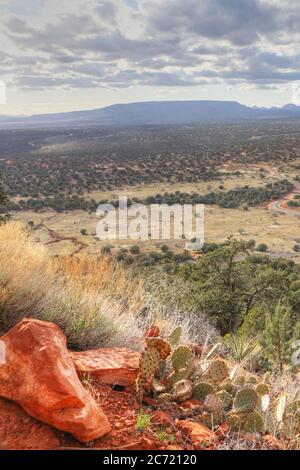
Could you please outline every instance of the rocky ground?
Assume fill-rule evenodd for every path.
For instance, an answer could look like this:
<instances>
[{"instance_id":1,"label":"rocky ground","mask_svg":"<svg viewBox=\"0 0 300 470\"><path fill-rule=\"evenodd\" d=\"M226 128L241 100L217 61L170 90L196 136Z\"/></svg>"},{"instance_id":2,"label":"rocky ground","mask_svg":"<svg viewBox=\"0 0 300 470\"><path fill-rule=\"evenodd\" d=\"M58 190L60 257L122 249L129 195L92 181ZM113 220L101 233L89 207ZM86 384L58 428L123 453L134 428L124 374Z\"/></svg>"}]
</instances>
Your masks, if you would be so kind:
<instances>
[{"instance_id":1,"label":"rocky ground","mask_svg":"<svg viewBox=\"0 0 300 470\"><path fill-rule=\"evenodd\" d=\"M171 449L235 449L239 448L252 449L282 449L285 445L270 435L247 433L231 433L226 422L210 430L200 420L203 404L200 400L190 399L180 403L159 403L154 399L145 397L142 408L137 402L134 387L139 365L139 353L120 348L89 351L81 353L70 353L66 347L66 341L61 331L56 325L26 318L0 339L5 354L0 363L0 427L0 449Z\"/></svg>"}]
</instances>

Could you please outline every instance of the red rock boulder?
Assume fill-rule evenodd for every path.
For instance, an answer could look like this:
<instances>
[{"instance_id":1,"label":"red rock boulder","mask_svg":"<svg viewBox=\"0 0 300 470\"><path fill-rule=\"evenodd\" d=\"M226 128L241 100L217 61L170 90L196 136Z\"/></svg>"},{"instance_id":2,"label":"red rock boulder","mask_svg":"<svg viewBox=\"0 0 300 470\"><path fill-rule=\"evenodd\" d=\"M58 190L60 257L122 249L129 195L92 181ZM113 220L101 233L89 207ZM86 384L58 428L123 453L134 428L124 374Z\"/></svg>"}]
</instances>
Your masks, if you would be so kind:
<instances>
[{"instance_id":1,"label":"red rock boulder","mask_svg":"<svg viewBox=\"0 0 300 470\"><path fill-rule=\"evenodd\" d=\"M19 404L29 415L62 431L70 432L79 441L86 442L99 438L110 431L110 425L104 413L87 391L83 387L78 377L72 360L66 347L66 339L62 332L55 324L31 319L24 319L0 339L5 346L5 359L0 366L0 396L11 400Z\"/></svg>"},{"instance_id":2,"label":"red rock boulder","mask_svg":"<svg viewBox=\"0 0 300 470\"><path fill-rule=\"evenodd\" d=\"M190 439L194 447L199 449L214 445L219 441L215 433L202 424L197 422L182 420L176 422L177 428Z\"/></svg>"},{"instance_id":3,"label":"red rock boulder","mask_svg":"<svg viewBox=\"0 0 300 470\"><path fill-rule=\"evenodd\" d=\"M139 369L140 353L132 351L126 348L111 348L107 349L100 349L81 352L72 352L70 353L75 365L77 371L80 377L88 375L97 380L97 383L113 385L130 386L134 385Z\"/></svg>"}]
</instances>

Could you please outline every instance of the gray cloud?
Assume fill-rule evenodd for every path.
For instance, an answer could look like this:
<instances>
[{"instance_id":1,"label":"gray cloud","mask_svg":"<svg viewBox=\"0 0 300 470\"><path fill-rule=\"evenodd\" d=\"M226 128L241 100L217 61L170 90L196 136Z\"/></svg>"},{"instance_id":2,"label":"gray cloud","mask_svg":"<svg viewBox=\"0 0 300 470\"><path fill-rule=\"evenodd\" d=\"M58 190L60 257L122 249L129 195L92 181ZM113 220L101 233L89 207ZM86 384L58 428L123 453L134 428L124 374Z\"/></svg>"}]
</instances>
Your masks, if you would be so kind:
<instances>
[{"instance_id":1,"label":"gray cloud","mask_svg":"<svg viewBox=\"0 0 300 470\"><path fill-rule=\"evenodd\" d=\"M236 82L256 84L260 86L270 86L289 81L300 80L300 5L290 1L273 3L267 0L187 0L141 1L140 10L129 11L129 31L120 18L120 0L99 0L80 15L70 8L70 13L58 16L56 20L33 22L15 7L12 11L16 14L2 20L5 36L18 52L0 52L1 74L9 76L16 86L35 89L48 88L126 87L134 85L173 87L184 87L223 82ZM40 6L52 0L39 1Z\"/></svg>"},{"instance_id":2,"label":"gray cloud","mask_svg":"<svg viewBox=\"0 0 300 470\"><path fill-rule=\"evenodd\" d=\"M187 1L177 0L168 0L162 3L161 8L157 9L153 9L150 21L150 27L155 30L166 31L171 29L183 32L188 34L193 33L205 38L214 39L225 39L236 45L242 46L250 44L259 40L259 35L271 32L277 29L280 16L280 11L277 7L271 6L258 0L225 0L191 0Z\"/></svg>"}]
</instances>

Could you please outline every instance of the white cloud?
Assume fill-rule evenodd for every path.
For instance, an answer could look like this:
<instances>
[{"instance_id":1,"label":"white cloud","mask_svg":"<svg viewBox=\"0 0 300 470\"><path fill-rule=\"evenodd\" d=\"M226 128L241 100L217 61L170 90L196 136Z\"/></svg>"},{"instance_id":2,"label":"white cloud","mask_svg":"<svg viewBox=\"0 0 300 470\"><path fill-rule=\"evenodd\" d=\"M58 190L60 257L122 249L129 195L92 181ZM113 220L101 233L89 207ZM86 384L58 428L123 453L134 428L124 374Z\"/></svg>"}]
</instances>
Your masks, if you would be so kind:
<instances>
[{"instance_id":1,"label":"white cloud","mask_svg":"<svg viewBox=\"0 0 300 470\"><path fill-rule=\"evenodd\" d=\"M242 9L240 0L150 0L26 0L0 0L1 15L0 50L0 76L16 90L70 90L90 89L113 90L136 87L144 87L144 97L150 96L149 91L158 87L174 89L183 88L192 90L200 86L205 87L220 84L231 87L237 86L266 87L279 87L287 83L300 80L300 4L286 0L244 0Z\"/></svg>"}]
</instances>

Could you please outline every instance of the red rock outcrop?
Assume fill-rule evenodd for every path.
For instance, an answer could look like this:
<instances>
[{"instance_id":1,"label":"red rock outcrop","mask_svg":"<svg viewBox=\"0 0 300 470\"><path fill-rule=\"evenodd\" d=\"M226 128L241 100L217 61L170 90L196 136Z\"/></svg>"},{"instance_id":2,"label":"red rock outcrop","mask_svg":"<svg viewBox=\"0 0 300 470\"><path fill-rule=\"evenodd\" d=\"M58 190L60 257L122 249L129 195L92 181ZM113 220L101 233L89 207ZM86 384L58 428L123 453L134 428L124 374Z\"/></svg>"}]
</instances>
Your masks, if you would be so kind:
<instances>
[{"instance_id":1,"label":"red rock outcrop","mask_svg":"<svg viewBox=\"0 0 300 470\"><path fill-rule=\"evenodd\" d=\"M66 347L66 340L61 330L53 323L30 319L24 319L3 336L1 340L5 345L5 364L0 364L0 396L16 402L31 416L60 430L71 433L79 441L86 442L99 438L110 431L110 425L104 413L87 391L83 387L78 377L72 360Z\"/></svg>"},{"instance_id":2,"label":"red rock outcrop","mask_svg":"<svg viewBox=\"0 0 300 470\"><path fill-rule=\"evenodd\" d=\"M132 351L126 348L111 348L105 349L90 350L82 352L72 352L70 353L75 365L77 371L80 377L88 375L97 380L97 383L113 385L130 386L134 385L138 373L139 367L140 353Z\"/></svg>"},{"instance_id":3,"label":"red rock outcrop","mask_svg":"<svg viewBox=\"0 0 300 470\"><path fill-rule=\"evenodd\" d=\"M0 398L0 450L52 450L60 446L60 442L56 436L54 430L49 426L38 421L26 414L24 410L16 404L7 400Z\"/></svg>"}]
</instances>

